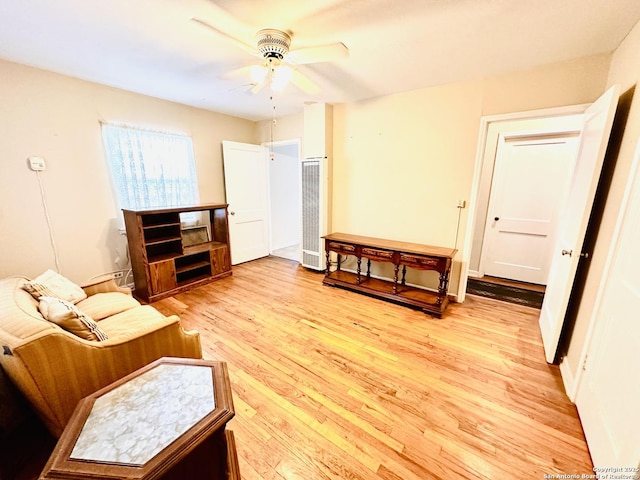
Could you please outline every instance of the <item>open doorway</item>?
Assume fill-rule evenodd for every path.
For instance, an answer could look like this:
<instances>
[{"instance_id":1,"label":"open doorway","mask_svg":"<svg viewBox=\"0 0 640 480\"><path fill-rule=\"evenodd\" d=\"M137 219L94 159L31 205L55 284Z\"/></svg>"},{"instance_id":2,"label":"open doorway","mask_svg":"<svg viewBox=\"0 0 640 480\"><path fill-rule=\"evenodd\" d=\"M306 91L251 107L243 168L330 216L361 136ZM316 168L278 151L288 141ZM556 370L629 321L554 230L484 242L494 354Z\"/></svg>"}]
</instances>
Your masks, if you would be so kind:
<instances>
[{"instance_id":1,"label":"open doorway","mask_svg":"<svg viewBox=\"0 0 640 480\"><path fill-rule=\"evenodd\" d=\"M271 255L296 261L300 261L301 204L300 193L301 182L300 177L300 139L270 143L265 145L273 154L269 162L269 196L271 220L271 237L270 241L271 249Z\"/></svg>"}]
</instances>

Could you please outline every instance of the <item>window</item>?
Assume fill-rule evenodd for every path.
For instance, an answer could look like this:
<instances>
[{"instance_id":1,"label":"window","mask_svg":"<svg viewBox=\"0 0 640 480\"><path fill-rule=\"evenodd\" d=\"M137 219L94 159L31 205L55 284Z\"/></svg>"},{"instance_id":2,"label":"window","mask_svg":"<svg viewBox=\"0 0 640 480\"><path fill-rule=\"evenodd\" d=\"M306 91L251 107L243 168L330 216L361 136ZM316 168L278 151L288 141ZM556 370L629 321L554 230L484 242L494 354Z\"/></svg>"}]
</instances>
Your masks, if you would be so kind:
<instances>
[{"instance_id":1,"label":"window","mask_svg":"<svg viewBox=\"0 0 640 480\"><path fill-rule=\"evenodd\" d=\"M197 204L199 200L195 163L191 138L185 135L155 132L132 127L109 124L103 124L102 129L103 140L120 208L135 209L181 206Z\"/></svg>"}]
</instances>

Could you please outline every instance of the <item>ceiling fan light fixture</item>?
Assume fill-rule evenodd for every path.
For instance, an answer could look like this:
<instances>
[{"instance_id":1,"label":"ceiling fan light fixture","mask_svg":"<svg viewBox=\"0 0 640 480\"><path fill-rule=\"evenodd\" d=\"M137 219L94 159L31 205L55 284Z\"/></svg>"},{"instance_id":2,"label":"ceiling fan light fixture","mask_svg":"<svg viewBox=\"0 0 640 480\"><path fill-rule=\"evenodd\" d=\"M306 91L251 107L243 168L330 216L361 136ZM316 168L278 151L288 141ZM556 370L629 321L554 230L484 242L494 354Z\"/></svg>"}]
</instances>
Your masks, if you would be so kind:
<instances>
[{"instance_id":1,"label":"ceiling fan light fixture","mask_svg":"<svg viewBox=\"0 0 640 480\"><path fill-rule=\"evenodd\" d=\"M257 84L262 84L265 80L268 73L268 69L261 65L253 65L250 70L250 74L252 83Z\"/></svg>"},{"instance_id":2,"label":"ceiling fan light fixture","mask_svg":"<svg viewBox=\"0 0 640 480\"><path fill-rule=\"evenodd\" d=\"M265 58L276 58L280 60L289 53L289 49L291 42L291 36L285 32L275 29L264 29L259 31L256 35L258 51Z\"/></svg>"},{"instance_id":3,"label":"ceiling fan light fixture","mask_svg":"<svg viewBox=\"0 0 640 480\"><path fill-rule=\"evenodd\" d=\"M287 85L290 81L292 76L292 69L285 65L280 65L274 69L272 73L271 86L273 90L279 92L283 90Z\"/></svg>"}]
</instances>

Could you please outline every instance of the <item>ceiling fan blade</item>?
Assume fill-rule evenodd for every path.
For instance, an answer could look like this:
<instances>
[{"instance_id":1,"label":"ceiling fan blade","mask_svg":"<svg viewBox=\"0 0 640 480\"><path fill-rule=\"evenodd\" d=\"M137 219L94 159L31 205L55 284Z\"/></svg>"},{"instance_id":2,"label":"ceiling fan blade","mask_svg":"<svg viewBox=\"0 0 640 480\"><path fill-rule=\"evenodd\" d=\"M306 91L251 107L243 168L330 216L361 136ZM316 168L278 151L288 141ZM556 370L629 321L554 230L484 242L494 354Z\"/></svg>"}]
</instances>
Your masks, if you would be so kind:
<instances>
[{"instance_id":1,"label":"ceiling fan blade","mask_svg":"<svg viewBox=\"0 0 640 480\"><path fill-rule=\"evenodd\" d=\"M251 65L235 69L219 76L220 79L234 81L239 79L250 80L250 83L243 85L252 87L246 91L254 94L259 92L267 84L268 78L268 72L263 65Z\"/></svg>"},{"instance_id":2,"label":"ceiling fan blade","mask_svg":"<svg viewBox=\"0 0 640 480\"><path fill-rule=\"evenodd\" d=\"M207 22L206 21L196 17L192 17L191 21L204 27L225 38L247 53L251 55L261 57L254 47L235 37L223 31Z\"/></svg>"},{"instance_id":3,"label":"ceiling fan blade","mask_svg":"<svg viewBox=\"0 0 640 480\"><path fill-rule=\"evenodd\" d=\"M253 94L256 94L262 90L265 86L267 82L266 83L266 78L265 80L254 85L252 89L249 91Z\"/></svg>"},{"instance_id":4,"label":"ceiling fan blade","mask_svg":"<svg viewBox=\"0 0 640 480\"><path fill-rule=\"evenodd\" d=\"M250 83L246 83L246 84L239 85L235 87L228 89L227 92L230 93L238 91L240 91L245 94L248 95L250 94L250 89L254 87L254 84Z\"/></svg>"},{"instance_id":5,"label":"ceiling fan blade","mask_svg":"<svg viewBox=\"0 0 640 480\"><path fill-rule=\"evenodd\" d=\"M291 83L292 83L306 93L311 95L315 95L320 93L320 87L314 82L306 76L299 72L294 69L291 76Z\"/></svg>"},{"instance_id":6,"label":"ceiling fan blade","mask_svg":"<svg viewBox=\"0 0 640 480\"><path fill-rule=\"evenodd\" d=\"M290 51L285 59L292 63L301 65L305 64L325 62L335 61L340 59L345 58L349 55L349 50L342 42L319 46L302 48Z\"/></svg>"},{"instance_id":7,"label":"ceiling fan blade","mask_svg":"<svg viewBox=\"0 0 640 480\"><path fill-rule=\"evenodd\" d=\"M220 75L217 77L223 80L236 80L242 78L251 78L251 72L254 66L244 66L227 72Z\"/></svg>"}]
</instances>

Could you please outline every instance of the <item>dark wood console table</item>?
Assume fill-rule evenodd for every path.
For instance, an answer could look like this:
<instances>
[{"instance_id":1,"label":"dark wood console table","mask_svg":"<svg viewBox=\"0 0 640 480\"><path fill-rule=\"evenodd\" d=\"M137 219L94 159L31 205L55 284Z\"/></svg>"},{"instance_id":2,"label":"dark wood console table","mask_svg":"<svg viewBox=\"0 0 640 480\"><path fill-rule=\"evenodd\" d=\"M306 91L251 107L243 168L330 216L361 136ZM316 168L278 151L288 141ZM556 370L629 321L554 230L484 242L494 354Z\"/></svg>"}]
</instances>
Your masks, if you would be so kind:
<instances>
[{"instance_id":1,"label":"dark wood console table","mask_svg":"<svg viewBox=\"0 0 640 480\"><path fill-rule=\"evenodd\" d=\"M441 317L448 304L447 289L452 261L457 251L456 249L374 238L341 233L333 233L324 236L326 256L326 272L323 283L327 285L338 286L410 306L421 308L424 312ZM437 291L431 291L406 285L406 267L422 270L433 270L439 272L439 285ZM370 272L371 260L394 264L394 281L372 278ZM341 256L354 255L357 260L357 269L356 273L341 270ZM330 252L336 252L335 270L331 269ZM367 260L366 274L362 272L362 258Z\"/></svg>"}]
</instances>

